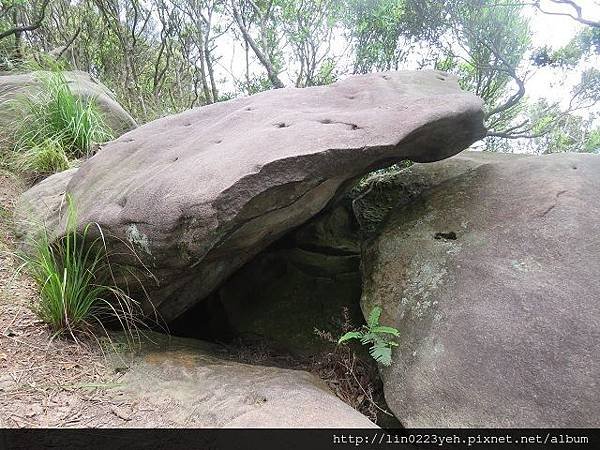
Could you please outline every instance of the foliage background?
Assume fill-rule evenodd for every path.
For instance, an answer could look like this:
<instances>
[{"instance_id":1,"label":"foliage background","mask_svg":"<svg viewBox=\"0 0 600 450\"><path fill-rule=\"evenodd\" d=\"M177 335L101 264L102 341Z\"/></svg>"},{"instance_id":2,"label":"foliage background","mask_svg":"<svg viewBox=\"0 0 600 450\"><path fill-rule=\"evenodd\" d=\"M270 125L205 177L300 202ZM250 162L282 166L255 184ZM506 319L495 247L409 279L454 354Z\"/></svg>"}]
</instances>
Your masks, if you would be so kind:
<instances>
[{"instance_id":1,"label":"foliage background","mask_svg":"<svg viewBox=\"0 0 600 450\"><path fill-rule=\"evenodd\" d=\"M0 0L0 70L9 71L79 69L88 72L111 88L120 102L141 122L197 106L285 86L301 87L326 84L351 74L385 70L433 68L458 74L462 87L484 98L489 135L481 145L487 150L543 153L567 151L600 152L600 129L598 121L600 90L600 22L587 14L600 11L597 0L539 0L525 1L503 0L63 0ZM530 21L540 17L559 17L566 27L578 26L574 38L561 48L536 44ZM531 96L533 81L539 71L552 72L553 85L547 84L548 96ZM558 87L563 94L560 100L550 94Z\"/></svg>"}]
</instances>

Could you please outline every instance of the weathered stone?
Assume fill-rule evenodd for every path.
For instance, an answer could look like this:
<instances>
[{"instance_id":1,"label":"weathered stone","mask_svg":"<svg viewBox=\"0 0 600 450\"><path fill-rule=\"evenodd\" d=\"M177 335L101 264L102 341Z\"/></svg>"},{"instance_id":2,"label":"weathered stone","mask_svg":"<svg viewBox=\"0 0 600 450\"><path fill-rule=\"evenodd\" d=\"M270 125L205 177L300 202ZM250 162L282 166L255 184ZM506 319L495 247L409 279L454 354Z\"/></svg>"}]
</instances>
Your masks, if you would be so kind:
<instances>
[{"instance_id":1,"label":"weathered stone","mask_svg":"<svg viewBox=\"0 0 600 450\"><path fill-rule=\"evenodd\" d=\"M404 159L427 162L451 156L483 136L481 100L460 90L455 79L436 71L383 73L352 77L329 86L300 89L281 89L207 106L151 122L108 144L83 165L68 184L67 190L77 205L79 223L97 222L107 235L134 244L143 263L153 272L156 284L146 286L156 309L168 322L208 295L236 270L285 233L303 223L322 210L346 182L370 171ZM40 200L34 192L24 194L22 209ZM126 262L140 265L133 257ZM55 183L52 177L42 183Z\"/></svg>"},{"instance_id":2,"label":"weathered stone","mask_svg":"<svg viewBox=\"0 0 600 450\"><path fill-rule=\"evenodd\" d=\"M483 153L467 151L462 153L457 157L427 164L415 164L408 169L401 167L393 167L373 172L360 181L357 185L348 195L352 200L352 209L360 228L362 238L367 239L378 234L380 226L384 224L391 211L409 203L424 191L442 182L463 174L483 164L495 161L524 158L531 155L520 154Z\"/></svg>"},{"instance_id":3,"label":"weathered stone","mask_svg":"<svg viewBox=\"0 0 600 450\"><path fill-rule=\"evenodd\" d=\"M15 219L15 232L17 236L27 236L34 239L36 238L36 233L44 229L48 230L49 234L57 233L60 227L61 212L66 209L66 199L65 194L67 185L77 170L77 168L73 168L53 175L42 182L35 185L28 190L28 194L31 198L35 198L36 202L28 202L26 208L17 210ZM23 242L25 247L29 246L32 242Z\"/></svg>"},{"instance_id":4,"label":"weathered stone","mask_svg":"<svg viewBox=\"0 0 600 450\"><path fill-rule=\"evenodd\" d=\"M87 100L93 99L104 116L106 123L116 137L138 126L135 121L114 98L110 90L105 86L91 77L88 73L80 71L64 71L63 74L73 94ZM44 76L48 76L48 72L34 72L22 74L10 74L0 75L0 127L9 123L14 119L14 115L9 104L19 97L36 95L43 85L41 81Z\"/></svg>"},{"instance_id":5,"label":"weathered stone","mask_svg":"<svg viewBox=\"0 0 600 450\"><path fill-rule=\"evenodd\" d=\"M565 154L520 159L514 156L472 154L429 165L417 165L402 174L407 183L418 179L425 186L421 195L405 206L393 210L379 237L366 244L363 250L363 313L367 314L375 304L383 307L382 323L400 329L399 347L394 351L394 365L381 369L387 403L403 425L411 427L595 427L600 425L600 307L600 177L600 157L595 155Z\"/></svg>"},{"instance_id":6,"label":"weathered stone","mask_svg":"<svg viewBox=\"0 0 600 450\"><path fill-rule=\"evenodd\" d=\"M223 348L201 341L169 337L151 333L151 342L145 342L142 349L131 357L115 359L114 366L120 371L125 363L127 369L117 388L122 394L120 398L123 402L142 403L145 409L143 415L128 417L128 427L191 427L334 428L370 428L375 426L371 421L333 395L322 381L309 372L244 364L228 359Z\"/></svg>"}]
</instances>

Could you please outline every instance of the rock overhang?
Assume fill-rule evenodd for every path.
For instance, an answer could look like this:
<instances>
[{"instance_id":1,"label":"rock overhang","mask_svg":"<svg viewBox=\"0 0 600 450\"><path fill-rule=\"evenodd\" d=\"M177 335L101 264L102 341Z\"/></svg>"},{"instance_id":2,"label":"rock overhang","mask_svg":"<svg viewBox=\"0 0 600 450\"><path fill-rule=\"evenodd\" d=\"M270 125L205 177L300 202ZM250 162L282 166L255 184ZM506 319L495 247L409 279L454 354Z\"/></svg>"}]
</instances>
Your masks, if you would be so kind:
<instances>
[{"instance_id":1,"label":"rock overhang","mask_svg":"<svg viewBox=\"0 0 600 450\"><path fill-rule=\"evenodd\" d=\"M287 88L207 106L151 122L107 144L78 170L64 189L74 199L80 224L97 222L107 233L136 247L138 255L120 261L135 265L141 263L152 272L154 281L145 286L153 305L168 322L208 295L228 277L272 242L320 212L347 182L372 170L406 159L422 162L434 161L453 155L484 136L482 101L473 95L461 91L455 78L435 71L380 73L350 77L332 85L301 89ZM32 204L39 214L45 191L44 185L24 194L22 205ZM54 192L52 177L43 183ZM60 213L51 211L44 214L47 219Z\"/></svg>"}]
</instances>

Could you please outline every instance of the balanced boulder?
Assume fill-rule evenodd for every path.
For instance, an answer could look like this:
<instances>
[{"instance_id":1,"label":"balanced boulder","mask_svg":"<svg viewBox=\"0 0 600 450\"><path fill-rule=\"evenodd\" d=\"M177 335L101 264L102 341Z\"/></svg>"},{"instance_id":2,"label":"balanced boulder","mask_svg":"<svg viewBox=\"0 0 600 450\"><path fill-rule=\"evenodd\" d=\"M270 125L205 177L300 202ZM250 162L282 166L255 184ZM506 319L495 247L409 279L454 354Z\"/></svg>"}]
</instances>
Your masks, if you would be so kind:
<instances>
[{"instance_id":1,"label":"balanced boulder","mask_svg":"<svg viewBox=\"0 0 600 450\"><path fill-rule=\"evenodd\" d=\"M398 174L396 184L406 184L406 191L421 192L413 200L393 209L378 236L363 245L363 312L367 315L376 304L383 308L382 323L400 329L399 347L394 350L392 367L381 370L387 403L405 427L596 427L600 425L600 226L600 155L564 154L535 157L471 153L429 165L418 164Z\"/></svg>"},{"instance_id":2,"label":"balanced boulder","mask_svg":"<svg viewBox=\"0 0 600 450\"><path fill-rule=\"evenodd\" d=\"M118 244L127 241L137 250L137 257L121 256L122 262L145 267L152 272L154 282L144 287L154 307L165 320L170 321L204 298L233 273L272 242L317 214L352 180L372 170L406 159L422 162L436 161L454 155L484 135L482 103L476 96L461 91L455 78L436 71L407 71L354 76L329 86L281 89L207 106L157 120L134 130L107 144L78 170L66 186L66 191L74 201L80 225L95 222ZM37 191L25 193L20 210L47 202L42 192L55 192L40 185ZM58 211L48 211L42 218L51 224ZM51 177L40 184L51 185L56 181Z\"/></svg>"}]
</instances>

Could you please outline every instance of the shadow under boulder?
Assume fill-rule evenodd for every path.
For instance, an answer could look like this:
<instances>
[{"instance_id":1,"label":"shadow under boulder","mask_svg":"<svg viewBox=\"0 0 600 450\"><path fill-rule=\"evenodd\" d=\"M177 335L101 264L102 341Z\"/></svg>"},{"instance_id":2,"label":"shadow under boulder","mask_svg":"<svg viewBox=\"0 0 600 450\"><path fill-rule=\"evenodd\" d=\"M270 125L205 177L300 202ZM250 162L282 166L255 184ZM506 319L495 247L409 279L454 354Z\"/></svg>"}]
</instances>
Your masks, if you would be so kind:
<instances>
[{"instance_id":1,"label":"shadow under boulder","mask_svg":"<svg viewBox=\"0 0 600 450\"><path fill-rule=\"evenodd\" d=\"M228 279L219 289L205 300L170 324L170 331L178 335L229 342L235 339L247 341L260 340L267 342L274 347L301 357L310 356L327 349L331 344L319 337L315 330L330 332L334 337L341 334L342 324L345 308L351 322L356 325L363 322L360 306L361 288L360 259L360 231L352 213L350 202L346 202L322 214L307 224L276 242Z\"/></svg>"}]
</instances>

